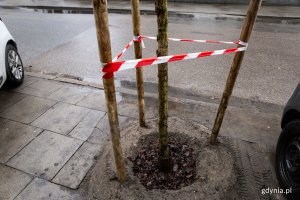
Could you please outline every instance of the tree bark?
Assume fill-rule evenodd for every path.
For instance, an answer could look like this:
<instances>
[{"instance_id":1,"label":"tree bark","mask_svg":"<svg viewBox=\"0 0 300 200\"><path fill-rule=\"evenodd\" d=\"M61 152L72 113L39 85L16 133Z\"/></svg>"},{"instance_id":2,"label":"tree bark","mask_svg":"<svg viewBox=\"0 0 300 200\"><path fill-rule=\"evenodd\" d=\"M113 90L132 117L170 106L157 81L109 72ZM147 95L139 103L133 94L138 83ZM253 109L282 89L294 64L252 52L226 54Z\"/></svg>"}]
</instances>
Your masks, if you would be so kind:
<instances>
[{"instance_id":1,"label":"tree bark","mask_svg":"<svg viewBox=\"0 0 300 200\"><path fill-rule=\"evenodd\" d=\"M159 140L160 156L159 160L160 164L160 170L164 172L171 172L172 166L170 155L170 151L168 145L168 63L158 64L158 78L159 84L158 82L159 104ZM155 9L157 16L158 31L157 40L158 43L157 56L164 56L168 55L168 21L167 4L167 0L155 0Z\"/></svg>"}]
</instances>

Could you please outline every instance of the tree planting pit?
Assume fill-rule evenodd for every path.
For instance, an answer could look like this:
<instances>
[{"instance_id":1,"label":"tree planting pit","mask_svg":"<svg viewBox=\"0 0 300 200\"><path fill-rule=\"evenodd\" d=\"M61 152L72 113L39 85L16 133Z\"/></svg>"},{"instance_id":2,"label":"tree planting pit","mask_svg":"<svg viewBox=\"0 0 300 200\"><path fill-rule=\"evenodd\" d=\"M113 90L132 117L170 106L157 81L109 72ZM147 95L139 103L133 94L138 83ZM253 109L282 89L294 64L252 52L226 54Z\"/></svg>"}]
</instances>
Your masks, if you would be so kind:
<instances>
[{"instance_id":1,"label":"tree planting pit","mask_svg":"<svg viewBox=\"0 0 300 200\"><path fill-rule=\"evenodd\" d=\"M126 172L127 178L125 183L121 184L117 178L112 148L110 140L106 144L94 167L89 173L82 184L82 190L87 199L120 199L124 200L133 199L141 199L145 200L156 199L181 199L220 199L233 188L236 181L233 156L220 137L218 145L209 145L209 133L203 126L177 118L169 118L168 124L169 128L169 147L172 153L173 168L171 173L163 173L158 170L158 148L157 125L157 119L148 121L148 128L140 128L138 122L134 122L121 131L121 142L126 164Z\"/></svg>"}]
</instances>

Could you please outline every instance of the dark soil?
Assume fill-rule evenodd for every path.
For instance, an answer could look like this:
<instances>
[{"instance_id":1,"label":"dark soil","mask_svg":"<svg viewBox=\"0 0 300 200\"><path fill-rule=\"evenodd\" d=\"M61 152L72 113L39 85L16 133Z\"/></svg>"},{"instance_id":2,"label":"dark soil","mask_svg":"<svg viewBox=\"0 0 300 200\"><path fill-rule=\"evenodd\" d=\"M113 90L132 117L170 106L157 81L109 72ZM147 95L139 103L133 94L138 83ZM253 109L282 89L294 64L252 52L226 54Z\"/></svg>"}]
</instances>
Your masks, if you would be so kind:
<instances>
[{"instance_id":1,"label":"dark soil","mask_svg":"<svg viewBox=\"0 0 300 200\"><path fill-rule=\"evenodd\" d=\"M132 168L134 175L138 177L142 185L143 185L148 189L179 189L190 184L194 182L196 178L196 158L195 153L193 148L189 147L189 144L181 141L177 138L173 137L169 143L169 147L171 154L171 159L173 166L172 171L168 173L164 173L159 170L159 148L157 142L152 142L146 146L142 148L137 151L137 155L132 157L127 157L133 164Z\"/></svg>"}]
</instances>

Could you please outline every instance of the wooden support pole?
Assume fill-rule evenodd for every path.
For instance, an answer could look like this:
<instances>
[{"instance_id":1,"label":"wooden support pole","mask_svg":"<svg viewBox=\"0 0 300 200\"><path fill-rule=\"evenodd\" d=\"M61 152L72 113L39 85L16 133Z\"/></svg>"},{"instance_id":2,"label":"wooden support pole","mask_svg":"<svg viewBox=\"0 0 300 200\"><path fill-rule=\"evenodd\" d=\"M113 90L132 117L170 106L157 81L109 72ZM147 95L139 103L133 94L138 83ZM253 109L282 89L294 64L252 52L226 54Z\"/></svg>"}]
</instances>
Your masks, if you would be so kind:
<instances>
[{"instance_id":1,"label":"wooden support pole","mask_svg":"<svg viewBox=\"0 0 300 200\"><path fill-rule=\"evenodd\" d=\"M119 181L122 183L126 180L125 172L125 167L123 155L121 146L120 141L120 132L119 127L117 107L115 90L114 79L113 74L110 74L111 78L103 79L103 83L104 87L106 100L108 116L110 127L111 136L114 155ZM99 56L102 63L107 63L112 61L111 49L110 36L108 23L107 0L93 0L94 13L97 35L99 52Z\"/></svg>"},{"instance_id":2,"label":"wooden support pole","mask_svg":"<svg viewBox=\"0 0 300 200\"><path fill-rule=\"evenodd\" d=\"M143 68L136 68L136 80L138 97L139 117L139 123L141 127L145 127L146 125L145 121L144 102L144 93L143 74ZM132 16L133 28L133 32L134 36L139 36L141 35L140 24L140 15L139 0L131 0L132 8ZM136 60L142 58L142 49L141 42L134 42L135 56Z\"/></svg>"},{"instance_id":3,"label":"wooden support pole","mask_svg":"<svg viewBox=\"0 0 300 200\"><path fill-rule=\"evenodd\" d=\"M234 58L229 74L227 80L226 84L220 104L213 128L210 143L215 145L217 137L220 130L226 109L227 108L229 99L232 93L235 82L237 78L240 67L245 53L245 51L241 51L243 52L236 52ZM259 9L261 4L262 0L250 0L247 13L242 30L240 36L240 40L244 42L248 42L255 22L257 15Z\"/></svg>"}]
</instances>

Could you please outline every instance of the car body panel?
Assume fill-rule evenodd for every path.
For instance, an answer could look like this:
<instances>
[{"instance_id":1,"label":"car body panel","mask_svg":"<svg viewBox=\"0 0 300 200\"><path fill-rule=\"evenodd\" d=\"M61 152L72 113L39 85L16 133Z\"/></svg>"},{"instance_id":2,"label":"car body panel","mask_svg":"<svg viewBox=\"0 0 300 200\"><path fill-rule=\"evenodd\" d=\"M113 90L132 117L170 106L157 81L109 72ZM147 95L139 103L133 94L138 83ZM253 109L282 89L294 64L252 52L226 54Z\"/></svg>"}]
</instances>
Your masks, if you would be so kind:
<instances>
[{"instance_id":1,"label":"car body panel","mask_svg":"<svg viewBox=\"0 0 300 200\"><path fill-rule=\"evenodd\" d=\"M292 95L288 101L284 109L281 122L281 126L282 128L290 121L296 118L300 118L300 83L299 81L298 85L294 91Z\"/></svg>"},{"instance_id":2,"label":"car body panel","mask_svg":"<svg viewBox=\"0 0 300 200\"><path fill-rule=\"evenodd\" d=\"M4 23L0 20L0 89L2 85L3 85L6 80L6 75L5 58L5 54L6 46L9 41L11 41L15 42L13 37L12 36L9 32Z\"/></svg>"}]
</instances>

